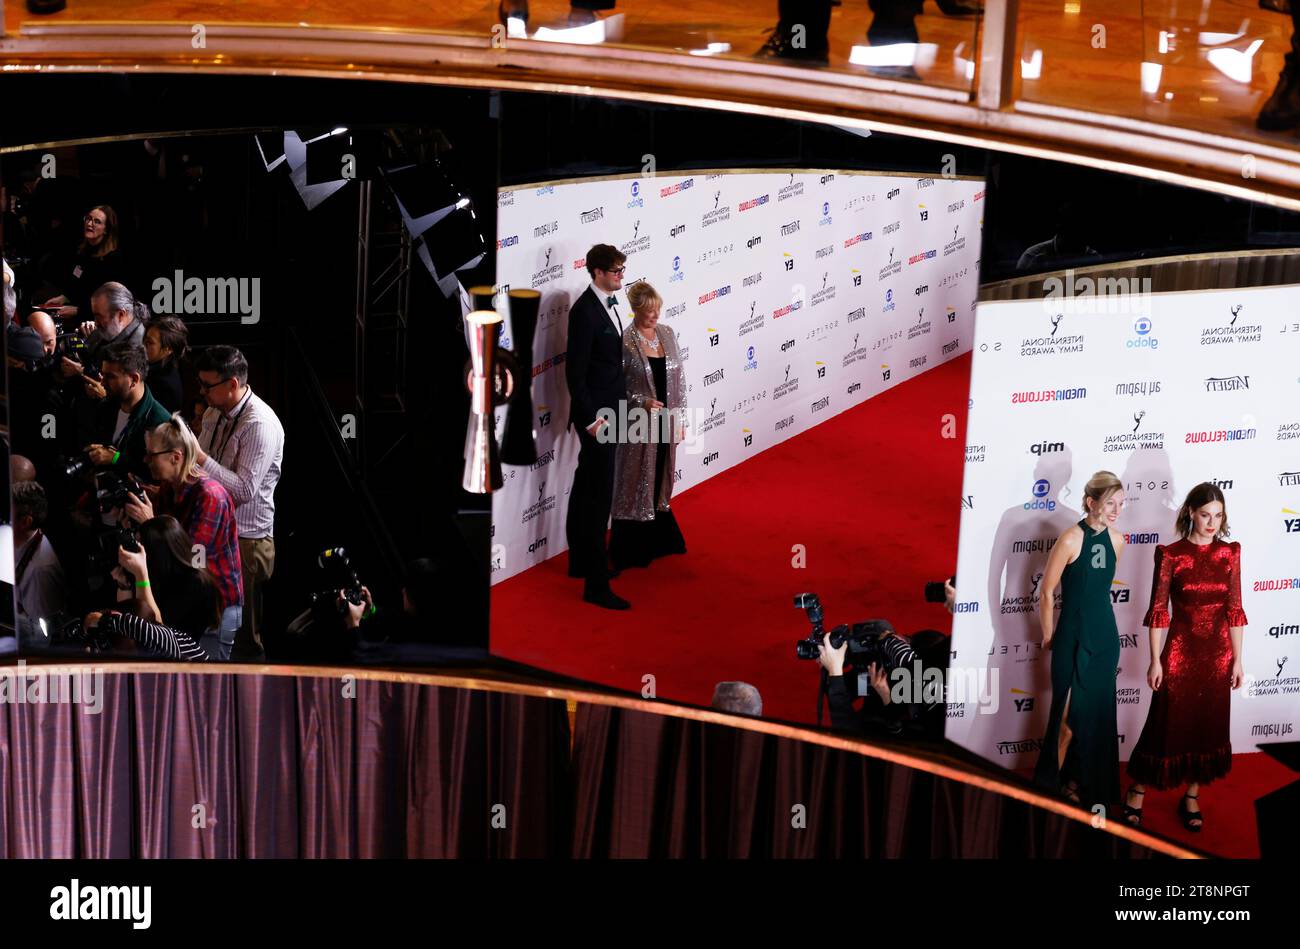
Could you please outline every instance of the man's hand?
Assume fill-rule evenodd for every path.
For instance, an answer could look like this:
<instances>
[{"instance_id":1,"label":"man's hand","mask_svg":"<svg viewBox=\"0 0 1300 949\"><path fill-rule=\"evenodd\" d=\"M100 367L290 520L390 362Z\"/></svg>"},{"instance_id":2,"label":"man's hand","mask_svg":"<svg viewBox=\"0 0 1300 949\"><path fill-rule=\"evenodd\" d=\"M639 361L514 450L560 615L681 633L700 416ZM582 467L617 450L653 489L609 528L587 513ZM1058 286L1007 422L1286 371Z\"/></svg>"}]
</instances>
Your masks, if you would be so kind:
<instances>
[{"instance_id":1,"label":"man's hand","mask_svg":"<svg viewBox=\"0 0 1300 949\"><path fill-rule=\"evenodd\" d=\"M83 337L89 337L94 331L96 327L94 321L84 321L78 326L78 330Z\"/></svg>"},{"instance_id":2,"label":"man's hand","mask_svg":"<svg viewBox=\"0 0 1300 949\"><path fill-rule=\"evenodd\" d=\"M144 524L155 516L153 505L146 486L145 498L141 499L133 494L130 495L125 507L125 512L128 518L138 524Z\"/></svg>"},{"instance_id":3,"label":"man's hand","mask_svg":"<svg viewBox=\"0 0 1300 949\"><path fill-rule=\"evenodd\" d=\"M947 610L950 614L954 613L955 607L955 600L956 592L955 588L949 580L944 580L944 592L945 596L944 605Z\"/></svg>"},{"instance_id":4,"label":"man's hand","mask_svg":"<svg viewBox=\"0 0 1300 949\"><path fill-rule=\"evenodd\" d=\"M88 397L98 400L102 400L106 398L107 392L102 383L96 380L83 376L83 383L85 391Z\"/></svg>"},{"instance_id":5,"label":"man's hand","mask_svg":"<svg viewBox=\"0 0 1300 949\"><path fill-rule=\"evenodd\" d=\"M587 433L594 437L598 431L608 424L605 418L602 417L597 419L594 423L586 428Z\"/></svg>"},{"instance_id":6,"label":"man's hand","mask_svg":"<svg viewBox=\"0 0 1300 949\"><path fill-rule=\"evenodd\" d=\"M84 375L84 367L80 363L65 356L61 358L59 366L59 372L63 379L70 379L75 377Z\"/></svg>"},{"instance_id":7,"label":"man's hand","mask_svg":"<svg viewBox=\"0 0 1300 949\"><path fill-rule=\"evenodd\" d=\"M110 447L96 444L92 444L85 449L86 453L95 465L99 466L112 464L116 450Z\"/></svg>"},{"instance_id":8,"label":"man's hand","mask_svg":"<svg viewBox=\"0 0 1300 949\"><path fill-rule=\"evenodd\" d=\"M363 619L373 607L373 603L370 592L364 585L360 589L363 601L359 604L355 604L345 598L340 590L337 597L338 604L343 613L344 626L349 629L354 629L358 627Z\"/></svg>"},{"instance_id":9,"label":"man's hand","mask_svg":"<svg viewBox=\"0 0 1300 949\"><path fill-rule=\"evenodd\" d=\"M83 624L83 628L88 630L96 628L100 620L104 614L101 612L91 612L84 617Z\"/></svg>"},{"instance_id":10,"label":"man's hand","mask_svg":"<svg viewBox=\"0 0 1300 949\"><path fill-rule=\"evenodd\" d=\"M665 407L664 403L656 399L652 398L647 401L646 408L651 410L662 409Z\"/></svg>"},{"instance_id":11,"label":"man's hand","mask_svg":"<svg viewBox=\"0 0 1300 949\"><path fill-rule=\"evenodd\" d=\"M819 649L819 662L831 676L843 676L844 659L848 649L848 644L847 640L837 649L831 646L829 632L827 632Z\"/></svg>"}]
</instances>

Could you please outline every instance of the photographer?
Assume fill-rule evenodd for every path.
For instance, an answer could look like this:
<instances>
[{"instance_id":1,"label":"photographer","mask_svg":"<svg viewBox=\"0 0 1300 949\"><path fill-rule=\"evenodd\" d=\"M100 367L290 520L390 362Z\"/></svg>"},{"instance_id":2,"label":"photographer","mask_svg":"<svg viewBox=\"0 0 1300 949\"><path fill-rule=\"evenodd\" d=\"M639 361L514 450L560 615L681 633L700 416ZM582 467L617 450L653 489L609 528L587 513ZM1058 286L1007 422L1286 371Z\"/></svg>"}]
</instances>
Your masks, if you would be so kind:
<instances>
[{"instance_id":1,"label":"photographer","mask_svg":"<svg viewBox=\"0 0 1300 949\"><path fill-rule=\"evenodd\" d=\"M188 349L188 329L180 318L173 316L161 316L151 320L146 324L143 344L148 360L148 386L155 397L170 413L180 411L183 404L183 386L179 367Z\"/></svg>"},{"instance_id":2,"label":"photographer","mask_svg":"<svg viewBox=\"0 0 1300 949\"><path fill-rule=\"evenodd\" d=\"M44 490L36 481L22 481L11 485L13 512L13 535L15 566L15 588L18 617L34 621L67 613L68 587L61 564L50 542L41 529L48 513L48 505Z\"/></svg>"},{"instance_id":3,"label":"photographer","mask_svg":"<svg viewBox=\"0 0 1300 949\"><path fill-rule=\"evenodd\" d=\"M865 674L870 687L860 711L854 711L852 704L857 692L844 674L845 659L849 646L847 640L837 649L831 645L830 632L826 633L819 651L818 661L828 673L828 699L833 727L846 730L869 731L883 729L893 735L901 734L910 712L907 704L892 701L890 677L890 670L905 669L910 676L917 667L912 664L920 660L908 642L889 626L889 633L881 638L880 645L885 657L885 664L869 663Z\"/></svg>"},{"instance_id":4,"label":"photographer","mask_svg":"<svg viewBox=\"0 0 1300 949\"><path fill-rule=\"evenodd\" d=\"M118 551L119 567L113 571L120 590L119 600L133 599L133 611L139 618L187 635L204 648L205 655L214 653L219 641L220 598L215 581L208 571L194 567L190 538L174 517L158 516L144 522L137 530L139 551L132 551L123 546Z\"/></svg>"},{"instance_id":5,"label":"photographer","mask_svg":"<svg viewBox=\"0 0 1300 949\"><path fill-rule=\"evenodd\" d=\"M818 651L818 660L827 671L827 693L833 727L860 732L887 732L891 735L902 735L905 731L937 740L943 738L946 719L946 696L943 691L944 671L948 667L949 639L934 629L920 629L908 640L890 627L887 636L881 637L880 646L884 654L884 664L869 663L865 674L871 687L863 701L861 711L854 711L855 688L844 674L845 655L849 642L834 650L828 633ZM940 694L930 695L935 685L940 686ZM897 669L904 669L905 675L895 676ZM892 694L901 685L901 695Z\"/></svg>"},{"instance_id":6,"label":"photographer","mask_svg":"<svg viewBox=\"0 0 1300 949\"><path fill-rule=\"evenodd\" d=\"M419 654L442 648L475 645L473 633L459 604L465 587L454 567L429 558L419 558L407 564L401 589L402 607L400 611L377 608L368 587L359 586L361 603L353 604L339 592L336 604L342 615L343 625L351 633L353 654L358 658L385 659L419 658Z\"/></svg>"},{"instance_id":7,"label":"photographer","mask_svg":"<svg viewBox=\"0 0 1300 949\"><path fill-rule=\"evenodd\" d=\"M81 323L76 331L86 340L84 358L80 361L63 356L59 364L59 372L63 379L75 379L83 376L88 369L97 368L102 358L102 350L113 343L125 343L143 347L144 335L144 322L148 316L148 307L136 300L130 290L120 283L110 282L102 285L91 295L90 302L94 320Z\"/></svg>"},{"instance_id":8,"label":"photographer","mask_svg":"<svg viewBox=\"0 0 1300 949\"><path fill-rule=\"evenodd\" d=\"M146 433L146 460L150 472L159 485L156 489L147 488L143 498L133 496L127 502L124 513L131 522L143 524L155 517L155 504L150 494L156 495L157 510L174 516L182 525L192 544L203 547L204 560L218 591L221 613L215 659L228 660L242 618L243 596L239 547L232 499L220 483L204 474L197 466L198 447L194 436L178 413Z\"/></svg>"},{"instance_id":9,"label":"photographer","mask_svg":"<svg viewBox=\"0 0 1300 949\"><path fill-rule=\"evenodd\" d=\"M111 643L114 638L124 638L139 644L147 651L170 659L188 661L206 661L209 657L200 644L186 632L145 620L134 614L108 611L90 613L84 619L82 627L101 643Z\"/></svg>"},{"instance_id":10,"label":"photographer","mask_svg":"<svg viewBox=\"0 0 1300 949\"><path fill-rule=\"evenodd\" d=\"M102 372L103 386L109 398L96 415L96 433L100 441L86 447L85 453L97 467L113 466L139 474L146 473L145 432L169 419L168 413L153 397L144 381L147 370L147 361L143 347L126 342L115 342L103 351Z\"/></svg>"}]
</instances>

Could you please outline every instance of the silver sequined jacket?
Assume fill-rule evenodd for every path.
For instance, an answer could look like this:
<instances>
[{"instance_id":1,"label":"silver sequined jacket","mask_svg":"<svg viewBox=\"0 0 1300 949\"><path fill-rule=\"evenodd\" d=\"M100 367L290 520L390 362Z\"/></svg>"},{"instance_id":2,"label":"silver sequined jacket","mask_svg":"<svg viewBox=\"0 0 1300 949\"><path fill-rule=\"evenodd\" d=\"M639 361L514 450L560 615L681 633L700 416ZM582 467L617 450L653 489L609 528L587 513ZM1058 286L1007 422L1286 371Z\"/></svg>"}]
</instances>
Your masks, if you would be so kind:
<instances>
[{"instance_id":1,"label":"silver sequined jacket","mask_svg":"<svg viewBox=\"0 0 1300 949\"><path fill-rule=\"evenodd\" d=\"M642 355L636 338L638 333L634 322L623 331L623 363L627 390L630 431L624 434L618 446L615 469L615 488L612 515L615 519L646 521L653 520L655 510L668 510L673 488L676 443L682 440L684 430L686 383L675 334L671 328L661 323L655 327L666 361L666 408L646 414L640 438L634 425L637 414L634 410L644 407L649 399L655 398L654 380L649 360ZM668 452L667 467L657 502L652 498L655 480L656 447Z\"/></svg>"}]
</instances>

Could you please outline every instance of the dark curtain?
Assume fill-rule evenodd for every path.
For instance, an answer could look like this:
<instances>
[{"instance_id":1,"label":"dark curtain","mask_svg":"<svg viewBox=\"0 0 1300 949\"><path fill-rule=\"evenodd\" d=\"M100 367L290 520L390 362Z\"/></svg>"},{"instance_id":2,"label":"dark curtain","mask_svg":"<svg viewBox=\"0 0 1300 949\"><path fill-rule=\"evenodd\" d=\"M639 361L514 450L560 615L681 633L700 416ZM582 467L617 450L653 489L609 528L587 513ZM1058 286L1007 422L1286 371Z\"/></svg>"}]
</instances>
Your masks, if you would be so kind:
<instances>
[{"instance_id":1,"label":"dark curtain","mask_svg":"<svg viewBox=\"0 0 1300 949\"><path fill-rule=\"evenodd\" d=\"M362 680L265 676L107 674L103 712L94 715L73 704L0 705L0 857L533 857L567 851L569 838L569 717L562 701L469 690Z\"/></svg>"},{"instance_id":2,"label":"dark curtain","mask_svg":"<svg viewBox=\"0 0 1300 949\"><path fill-rule=\"evenodd\" d=\"M1142 857L1149 850L996 793L870 757L721 725L588 704L578 706L571 748L568 711L563 701L473 690L353 679L180 674L105 674L102 714L71 704L0 704L0 857L849 857Z\"/></svg>"},{"instance_id":3,"label":"dark curtain","mask_svg":"<svg viewBox=\"0 0 1300 949\"><path fill-rule=\"evenodd\" d=\"M580 857L1102 857L1129 858L1150 856L1150 850L991 791L862 755L724 726L602 706L581 705L574 728L575 813L574 855Z\"/></svg>"}]
</instances>

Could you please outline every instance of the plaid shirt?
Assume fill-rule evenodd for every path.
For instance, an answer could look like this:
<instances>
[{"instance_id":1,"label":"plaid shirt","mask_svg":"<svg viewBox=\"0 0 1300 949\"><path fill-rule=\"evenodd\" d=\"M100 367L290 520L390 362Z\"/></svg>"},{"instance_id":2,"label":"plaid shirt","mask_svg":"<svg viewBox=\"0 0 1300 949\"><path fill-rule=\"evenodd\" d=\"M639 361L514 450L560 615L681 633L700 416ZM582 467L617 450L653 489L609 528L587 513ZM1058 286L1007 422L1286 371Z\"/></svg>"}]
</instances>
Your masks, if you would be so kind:
<instances>
[{"instance_id":1,"label":"plaid shirt","mask_svg":"<svg viewBox=\"0 0 1300 949\"><path fill-rule=\"evenodd\" d=\"M207 568L215 580L220 596L222 609L243 603L242 574L233 501L224 487L214 479L202 477L174 492L168 512L175 516L195 543L204 546Z\"/></svg>"}]
</instances>

